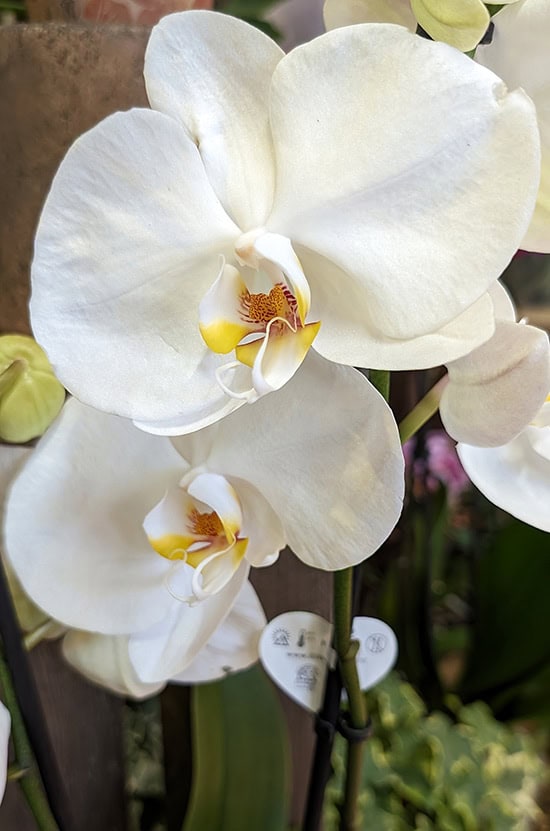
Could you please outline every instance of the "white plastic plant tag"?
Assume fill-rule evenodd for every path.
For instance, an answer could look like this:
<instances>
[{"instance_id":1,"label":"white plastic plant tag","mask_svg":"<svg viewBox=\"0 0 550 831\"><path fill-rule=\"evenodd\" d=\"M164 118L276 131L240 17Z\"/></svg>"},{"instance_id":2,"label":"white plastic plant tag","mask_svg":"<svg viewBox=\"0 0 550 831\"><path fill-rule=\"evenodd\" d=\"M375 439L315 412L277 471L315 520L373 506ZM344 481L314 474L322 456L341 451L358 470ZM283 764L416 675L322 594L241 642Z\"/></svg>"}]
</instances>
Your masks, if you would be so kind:
<instances>
[{"instance_id":1,"label":"white plastic plant tag","mask_svg":"<svg viewBox=\"0 0 550 831\"><path fill-rule=\"evenodd\" d=\"M395 664L398 653L398 642L393 630L383 621L369 617L356 617L353 622L352 631L352 638L359 641L360 647L357 656L357 663L359 679L361 689L365 691L372 688L388 674Z\"/></svg>"},{"instance_id":2,"label":"white plastic plant tag","mask_svg":"<svg viewBox=\"0 0 550 831\"><path fill-rule=\"evenodd\" d=\"M288 696L307 709L313 712L318 712L322 704L326 678L333 651L331 645L333 625L313 612L295 611L282 614L270 621L262 633L259 646L260 659L265 670L272 679Z\"/></svg>"}]
</instances>

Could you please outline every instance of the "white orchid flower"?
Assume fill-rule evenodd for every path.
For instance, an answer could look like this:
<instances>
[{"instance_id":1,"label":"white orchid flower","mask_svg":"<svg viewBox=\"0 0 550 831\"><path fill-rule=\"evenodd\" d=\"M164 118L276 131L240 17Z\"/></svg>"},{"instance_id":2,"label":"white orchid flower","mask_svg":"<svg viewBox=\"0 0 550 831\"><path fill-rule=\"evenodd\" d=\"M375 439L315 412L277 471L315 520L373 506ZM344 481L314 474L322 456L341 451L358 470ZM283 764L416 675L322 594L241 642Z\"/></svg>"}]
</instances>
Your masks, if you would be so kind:
<instances>
[{"instance_id":1,"label":"white orchid flower","mask_svg":"<svg viewBox=\"0 0 550 831\"><path fill-rule=\"evenodd\" d=\"M491 502L524 522L544 531L550 532L550 394L536 417L521 433L509 442L499 447L483 448L459 442L457 449L462 464L472 482Z\"/></svg>"},{"instance_id":2,"label":"white orchid flower","mask_svg":"<svg viewBox=\"0 0 550 831\"><path fill-rule=\"evenodd\" d=\"M192 11L166 17L153 31L146 54L145 79L152 110L134 110L109 117L75 142L57 173L39 225L33 269L32 322L37 339L45 347L62 382L86 404L133 419L152 432L175 434L201 428L289 380L312 347L331 361L383 369L425 368L461 356L490 337L494 324L488 289L510 260L527 228L537 193L540 160L533 105L521 91L509 93L497 77L443 44L430 44L395 26L359 26L336 30L284 55L273 40L229 15Z\"/></svg>"},{"instance_id":3,"label":"white orchid flower","mask_svg":"<svg viewBox=\"0 0 550 831\"><path fill-rule=\"evenodd\" d=\"M490 44L479 46L475 54L475 60L498 74L509 86L521 86L532 99L536 107L541 140L542 160L540 186L535 211L526 236L521 243L522 249L543 253L550 253L550 65L548 47L550 40L550 3L546 0L521 0L514 5L502 9L493 17L494 31Z\"/></svg>"},{"instance_id":4,"label":"white orchid flower","mask_svg":"<svg viewBox=\"0 0 550 831\"><path fill-rule=\"evenodd\" d=\"M144 698L159 692L168 681L178 683L199 683L213 680L246 668L256 661L258 656L258 640L266 621L262 607L253 588L247 580L242 586L229 613L184 671L150 684L140 679L132 663L129 652L129 635L104 635L67 628L52 621L48 631L48 638L64 635L62 643L63 654L71 665L90 680L116 693L133 698ZM24 461L33 450L27 447L0 445L0 506L2 506L7 490ZM32 626L39 626L47 617L43 611L38 609L24 593L10 567L9 569L10 587L20 624L26 632ZM155 643L155 636L153 632L152 649Z\"/></svg>"},{"instance_id":5,"label":"white orchid flower","mask_svg":"<svg viewBox=\"0 0 550 831\"><path fill-rule=\"evenodd\" d=\"M370 22L383 22L394 23L404 26L411 32L415 32L418 24L433 40L442 41L464 52L473 50L485 35L490 22L490 16L485 4L480 0L413 0L326 0L324 8L325 26L329 29L352 24ZM502 5L514 3L518 0L502 0Z\"/></svg>"},{"instance_id":6,"label":"white orchid flower","mask_svg":"<svg viewBox=\"0 0 550 831\"><path fill-rule=\"evenodd\" d=\"M546 332L523 323L515 323L515 309L500 284L496 284L492 293L497 318L495 332L491 339L468 355L448 364L448 382L440 400L440 415L446 430L455 440L484 447L493 447L507 443L519 434L535 417L545 400L550 384L550 346Z\"/></svg>"},{"instance_id":7,"label":"white orchid flower","mask_svg":"<svg viewBox=\"0 0 550 831\"><path fill-rule=\"evenodd\" d=\"M72 399L25 464L12 485L6 504L5 541L7 554L26 592L38 606L69 627L106 635L128 636L128 655L139 680L152 684L184 672L231 610L252 566L270 565L287 542L306 563L328 569L339 569L363 560L378 548L398 521L403 495L403 461L395 422L385 401L357 371L308 355L310 370L291 380L283 390L201 432L172 441L139 431L128 421L93 410ZM341 406L332 406L326 392L337 400Z\"/></svg>"}]
</instances>

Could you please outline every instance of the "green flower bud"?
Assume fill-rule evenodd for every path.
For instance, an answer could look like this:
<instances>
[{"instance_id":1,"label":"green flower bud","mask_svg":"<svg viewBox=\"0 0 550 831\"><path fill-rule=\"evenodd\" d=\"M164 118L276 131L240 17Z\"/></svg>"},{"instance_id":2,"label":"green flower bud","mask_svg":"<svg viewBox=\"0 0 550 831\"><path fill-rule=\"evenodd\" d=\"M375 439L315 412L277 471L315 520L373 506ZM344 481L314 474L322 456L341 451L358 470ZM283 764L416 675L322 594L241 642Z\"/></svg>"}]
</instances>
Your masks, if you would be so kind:
<instances>
[{"instance_id":1,"label":"green flower bud","mask_svg":"<svg viewBox=\"0 0 550 831\"><path fill-rule=\"evenodd\" d=\"M20 335L0 335L0 440L12 443L24 443L43 434L59 412L64 402L65 396L64 388L55 376L52 368L43 350L31 337Z\"/></svg>"}]
</instances>

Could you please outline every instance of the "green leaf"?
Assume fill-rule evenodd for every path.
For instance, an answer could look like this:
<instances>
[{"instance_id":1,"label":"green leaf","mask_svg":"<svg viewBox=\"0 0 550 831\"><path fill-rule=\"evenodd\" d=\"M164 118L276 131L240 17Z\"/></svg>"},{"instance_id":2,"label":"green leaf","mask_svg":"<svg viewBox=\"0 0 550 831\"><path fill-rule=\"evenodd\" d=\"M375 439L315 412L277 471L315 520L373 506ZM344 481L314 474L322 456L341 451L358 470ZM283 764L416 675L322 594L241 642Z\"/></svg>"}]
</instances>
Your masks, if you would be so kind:
<instances>
[{"instance_id":1,"label":"green leaf","mask_svg":"<svg viewBox=\"0 0 550 831\"><path fill-rule=\"evenodd\" d=\"M183 831L285 831L288 825L288 808L290 788L290 759L286 723L274 689L260 667L256 666L248 671L230 676L222 681L194 687L192 697L193 777L189 810L183 825Z\"/></svg>"},{"instance_id":2,"label":"green leaf","mask_svg":"<svg viewBox=\"0 0 550 831\"><path fill-rule=\"evenodd\" d=\"M490 547L479 558L474 576L475 596L472 648L459 694L464 699L482 698L489 701L512 685L528 681L550 661L550 605L547 598L550 581L550 536L515 520L496 534Z\"/></svg>"}]
</instances>

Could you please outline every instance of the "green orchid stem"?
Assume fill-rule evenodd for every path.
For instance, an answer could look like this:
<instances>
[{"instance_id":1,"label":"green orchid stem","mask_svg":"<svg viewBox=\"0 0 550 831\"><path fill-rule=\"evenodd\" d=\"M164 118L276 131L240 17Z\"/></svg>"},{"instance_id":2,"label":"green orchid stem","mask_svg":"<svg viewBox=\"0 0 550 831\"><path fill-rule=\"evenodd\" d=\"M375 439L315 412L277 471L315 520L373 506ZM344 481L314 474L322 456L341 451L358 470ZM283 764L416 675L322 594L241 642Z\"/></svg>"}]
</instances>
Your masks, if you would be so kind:
<instances>
[{"instance_id":1,"label":"green orchid stem","mask_svg":"<svg viewBox=\"0 0 550 831\"><path fill-rule=\"evenodd\" d=\"M352 602L353 588L353 568L348 568L334 573L334 610L335 644L343 686L347 693L349 710L349 722L352 728L361 729L366 726L368 717L365 700L360 688L356 660L359 643L351 639ZM357 803L360 791L363 754L365 746L364 742L348 744L347 768L343 803L341 810L341 818L340 831L354 831L358 828Z\"/></svg>"},{"instance_id":2,"label":"green orchid stem","mask_svg":"<svg viewBox=\"0 0 550 831\"><path fill-rule=\"evenodd\" d=\"M33 649L47 637L51 632L59 630L59 624L51 619L48 619L25 635L23 639L23 643L25 650L30 652Z\"/></svg>"},{"instance_id":3,"label":"green orchid stem","mask_svg":"<svg viewBox=\"0 0 550 831\"><path fill-rule=\"evenodd\" d=\"M353 729L362 730L367 726L368 718L366 702L360 687L356 659L359 643L351 638L353 611L353 588L354 568L348 568L334 573L334 642L337 653L342 684L347 694L349 711L348 716L349 724ZM347 767L343 801L340 812L340 831L359 831L359 818L357 808L361 787L365 741L348 742ZM388 402L390 389L390 372L382 370L369 370L368 379Z\"/></svg>"},{"instance_id":4,"label":"green orchid stem","mask_svg":"<svg viewBox=\"0 0 550 831\"><path fill-rule=\"evenodd\" d=\"M3 655L0 650L0 684L3 700L10 713L11 719L11 735L17 760L15 768L22 772L18 781L34 818L39 831L59 831L58 825L52 816L25 727L14 689L11 674Z\"/></svg>"},{"instance_id":5,"label":"green orchid stem","mask_svg":"<svg viewBox=\"0 0 550 831\"><path fill-rule=\"evenodd\" d=\"M439 407L441 396L448 382L448 375L445 375L434 385L401 422L399 426L399 432L402 443L404 443L410 438L417 433L420 428L436 413Z\"/></svg>"},{"instance_id":6,"label":"green orchid stem","mask_svg":"<svg viewBox=\"0 0 550 831\"><path fill-rule=\"evenodd\" d=\"M374 370L370 369L368 375L369 380L378 391L384 398L387 402L389 400L390 386L390 372L385 370Z\"/></svg>"}]
</instances>

